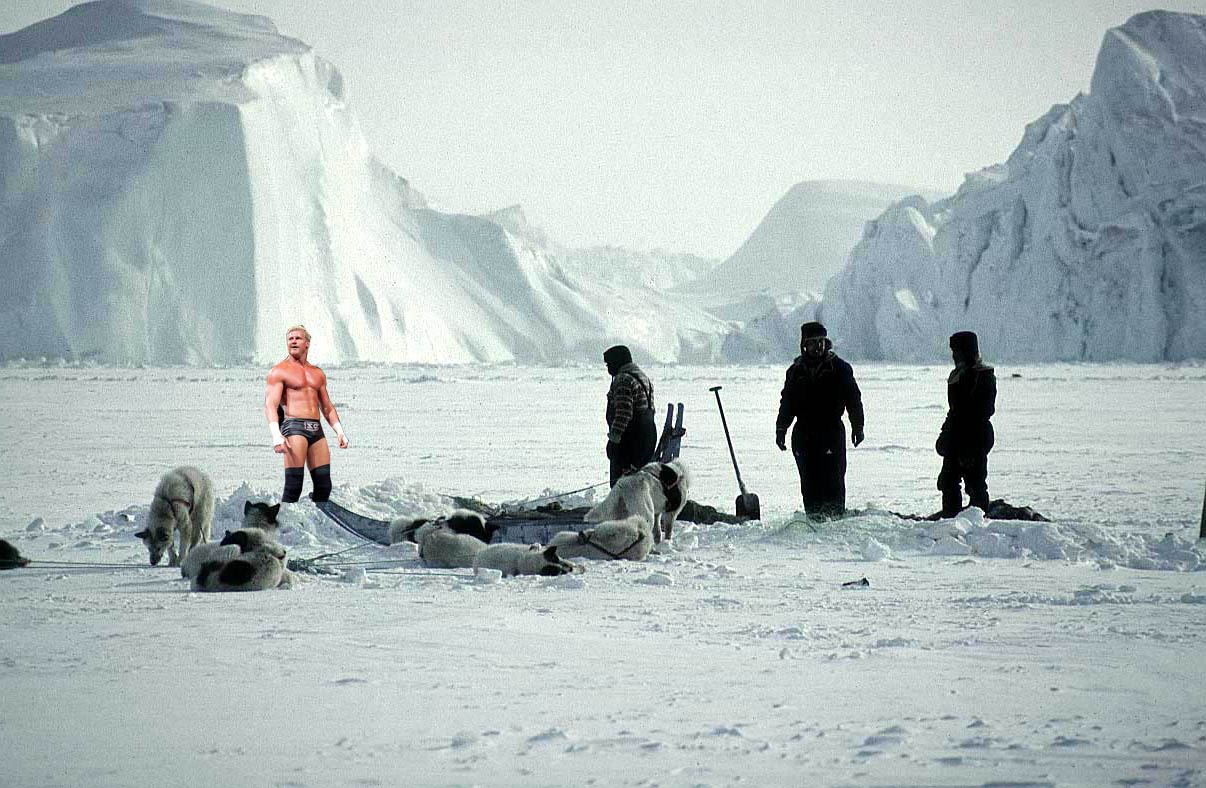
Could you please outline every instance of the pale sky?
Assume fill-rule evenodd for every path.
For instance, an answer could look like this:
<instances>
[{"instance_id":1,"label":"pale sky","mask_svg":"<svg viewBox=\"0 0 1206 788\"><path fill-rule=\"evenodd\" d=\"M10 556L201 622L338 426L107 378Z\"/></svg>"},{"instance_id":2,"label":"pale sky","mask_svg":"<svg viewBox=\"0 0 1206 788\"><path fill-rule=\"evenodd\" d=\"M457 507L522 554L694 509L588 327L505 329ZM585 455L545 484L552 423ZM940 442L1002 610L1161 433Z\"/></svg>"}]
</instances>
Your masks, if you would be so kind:
<instances>
[{"instance_id":1,"label":"pale sky","mask_svg":"<svg viewBox=\"0 0 1206 788\"><path fill-rule=\"evenodd\" d=\"M556 240L571 247L605 243L726 257L736 250L777 200L802 179L853 179L902 184L951 192L967 173L1006 159L1030 121L1087 88L1103 33L1151 5L1123 0L914 0L798 0L794 2L543 0L504 3L463 0L213 0L212 5L271 17L283 33L305 41L344 72L347 94L374 152L442 209L476 214L517 203ZM70 0L9 0L0 4L0 32L10 32L71 7ZM1162 8L1206 14L1206 0L1163 3Z\"/></svg>"}]
</instances>

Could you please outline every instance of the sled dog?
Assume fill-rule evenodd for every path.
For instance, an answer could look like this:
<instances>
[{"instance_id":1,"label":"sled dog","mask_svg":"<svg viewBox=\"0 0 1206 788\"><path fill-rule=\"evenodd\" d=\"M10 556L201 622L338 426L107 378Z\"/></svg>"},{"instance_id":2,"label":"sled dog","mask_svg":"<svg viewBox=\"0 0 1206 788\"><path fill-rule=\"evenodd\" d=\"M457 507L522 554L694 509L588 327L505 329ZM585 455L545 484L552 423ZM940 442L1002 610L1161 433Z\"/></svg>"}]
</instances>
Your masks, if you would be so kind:
<instances>
[{"instance_id":1,"label":"sled dog","mask_svg":"<svg viewBox=\"0 0 1206 788\"><path fill-rule=\"evenodd\" d=\"M193 591L215 592L222 591L248 591L269 590L281 585L285 572L283 561L270 551L259 549L241 554L238 558L226 561L212 561L202 565L193 581L191 587Z\"/></svg>"},{"instance_id":2,"label":"sled dog","mask_svg":"<svg viewBox=\"0 0 1206 788\"><path fill-rule=\"evenodd\" d=\"M148 550L151 566L158 565L165 551L169 552L169 566L178 566L193 547L211 538L214 503L213 484L205 473L194 467L182 466L167 472L157 484L147 517L147 527L134 535L143 540ZM179 551L174 542L175 534L179 534Z\"/></svg>"},{"instance_id":3,"label":"sled dog","mask_svg":"<svg viewBox=\"0 0 1206 788\"><path fill-rule=\"evenodd\" d=\"M265 590L288 584L292 575L285 567L286 550L265 530L258 528L245 528L227 532L218 547L237 550L237 556L222 560L214 560L203 563L198 569L191 586L193 591L250 591Z\"/></svg>"},{"instance_id":4,"label":"sled dog","mask_svg":"<svg viewBox=\"0 0 1206 788\"><path fill-rule=\"evenodd\" d=\"M186 579L195 578L203 565L213 562L224 562L238 557L241 551L238 545L232 544L223 544L216 542L206 542L194 547L180 564L181 576Z\"/></svg>"},{"instance_id":5,"label":"sled dog","mask_svg":"<svg viewBox=\"0 0 1206 788\"><path fill-rule=\"evenodd\" d=\"M286 549L275 539L273 534L261 528L244 528L233 531L228 531L219 544L224 546L237 545L241 553L246 553L256 551L266 552L281 561L285 561Z\"/></svg>"},{"instance_id":6,"label":"sled dog","mask_svg":"<svg viewBox=\"0 0 1206 788\"><path fill-rule=\"evenodd\" d=\"M193 547L186 558L180 562L182 578L195 578L201 566L212 561L226 561L237 557L243 550L238 543L227 543L225 539L221 542L206 542ZM268 539L274 541L277 528L276 517L280 508L279 504L270 506L266 503L247 501L244 506L243 529L253 528L263 532ZM253 537L262 542L263 538Z\"/></svg>"},{"instance_id":7,"label":"sled dog","mask_svg":"<svg viewBox=\"0 0 1206 788\"><path fill-rule=\"evenodd\" d=\"M473 564L474 568L490 568L500 570L504 577L524 575L558 576L575 571L578 567L560 558L558 554L558 548L552 546L545 548L538 544L526 545L501 543L487 546L478 552Z\"/></svg>"},{"instance_id":8,"label":"sled dog","mask_svg":"<svg viewBox=\"0 0 1206 788\"><path fill-rule=\"evenodd\" d=\"M681 460L676 459L668 463L651 462L636 472L622 477L611 490L605 499L589 511L584 518L587 523L612 523L636 516L648 523L648 528L655 542L671 538L673 524L686 502L690 482L689 475Z\"/></svg>"},{"instance_id":9,"label":"sled dog","mask_svg":"<svg viewBox=\"0 0 1206 788\"><path fill-rule=\"evenodd\" d=\"M455 533L473 537L484 543L489 543L500 526L488 523L480 513L466 509L457 509L447 515L436 518L397 518L391 521L389 532L390 543L394 544L404 541L418 542L414 537L418 529L427 523L435 522L443 525Z\"/></svg>"},{"instance_id":10,"label":"sled dog","mask_svg":"<svg viewBox=\"0 0 1206 788\"><path fill-rule=\"evenodd\" d=\"M550 544L556 548L559 555L568 559L581 558L643 561L653 549L654 539L650 524L642 515L635 514L624 519L604 522L580 532L563 531L554 535Z\"/></svg>"},{"instance_id":11,"label":"sled dog","mask_svg":"<svg viewBox=\"0 0 1206 788\"><path fill-rule=\"evenodd\" d=\"M419 556L424 566L432 568L472 568L475 556L484 548L497 529L487 524L482 514L460 508L445 517L433 520L423 519L398 518L391 522L389 533L391 544L409 540L419 545Z\"/></svg>"},{"instance_id":12,"label":"sled dog","mask_svg":"<svg viewBox=\"0 0 1206 788\"><path fill-rule=\"evenodd\" d=\"M21 556L17 548L7 541L0 539L0 570L13 569L23 567L29 565L29 559Z\"/></svg>"},{"instance_id":13,"label":"sled dog","mask_svg":"<svg viewBox=\"0 0 1206 788\"><path fill-rule=\"evenodd\" d=\"M243 528L259 528L274 533L278 527L277 519L281 504L270 505L266 503L246 501L243 510Z\"/></svg>"}]
</instances>

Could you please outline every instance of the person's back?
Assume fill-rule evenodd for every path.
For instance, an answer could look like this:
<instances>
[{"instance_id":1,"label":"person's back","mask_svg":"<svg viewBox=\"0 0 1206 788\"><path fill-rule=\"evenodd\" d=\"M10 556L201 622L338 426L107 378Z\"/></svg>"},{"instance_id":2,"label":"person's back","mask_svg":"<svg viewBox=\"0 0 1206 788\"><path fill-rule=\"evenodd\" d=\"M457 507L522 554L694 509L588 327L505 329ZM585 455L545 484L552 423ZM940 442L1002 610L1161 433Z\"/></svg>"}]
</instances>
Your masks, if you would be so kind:
<instances>
[{"instance_id":1,"label":"person's back","mask_svg":"<svg viewBox=\"0 0 1206 788\"><path fill-rule=\"evenodd\" d=\"M970 505L986 510L990 502L987 487L987 457L995 443L995 435L990 419L995 414L996 382L994 369L984 364L979 353L978 338L974 332L960 331L950 336L950 345L955 366L947 380L948 411L935 446L936 452L944 458L936 485L942 493L942 516L955 516L962 508L962 483L966 488Z\"/></svg>"},{"instance_id":2,"label":"person's back","mask_svg":"<svg viewBox=\"0 0 1206 788\"><path fill-rule=\"evenodd\" d=\"M948 400L948 429L958 439L961 449L988 452L996 440L990 419L995 414L996 384L995 369L978 360L970 366L953 370L948 378L947 396Z\"/></svg>"},{"instance_id":3,"label":"person's back","mask_svg":"<svg viewBox=\"0 0 1206 788\"><path fill-rule=\"evenodd\" d=\"M610 468L610 482L612 486L625 473L650 461L656 449L657 435L654 413L653 387L647 376L633 361L629 349L621 344L605 350L604 357L608 372L613 377L608 391L605 417L608 428L607 456Z\"/></svg>"}]
</instances>

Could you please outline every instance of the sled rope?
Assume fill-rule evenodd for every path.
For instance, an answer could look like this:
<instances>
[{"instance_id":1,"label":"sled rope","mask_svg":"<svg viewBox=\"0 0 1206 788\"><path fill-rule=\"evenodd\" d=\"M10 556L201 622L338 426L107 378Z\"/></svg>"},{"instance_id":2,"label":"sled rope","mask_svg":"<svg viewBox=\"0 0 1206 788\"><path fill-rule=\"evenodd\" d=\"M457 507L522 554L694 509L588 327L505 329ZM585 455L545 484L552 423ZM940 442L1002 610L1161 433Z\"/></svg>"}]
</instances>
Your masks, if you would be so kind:
<instances>
[{"instance_id":1,"label":"sled rope","mask_svg":"<svg viewBox=\"0 0 1206 788\"><path fill-rule=\"evenodd\" d=\"M365 548L367 546L374 545L381 546L374 542L365 539L362 544L357 545L334 552L324 553L310 558L296 559L300 565L309 565L324 559L334 557Z\"/></svg>"},{"instance_id":2,"label":"sled rope","mask_svg":"<svg viewBox=\"0 0 1206 788\"><path fill-rule=\"evenodd\" d=\"M609 483L608 481L604 481L577 489L524 500L516 503L508 505L508 508L522 508L534 503L550 501L595 489Z\"/></svg>"},{"instance_id":3,"label":"sled rope","mask_svg":"<svg viewBox=\"0 0 1206 788\"><path fill-rule=\"evenodd\" d=\"M176 567L167 567L151 566L146 564L85 562L38 560L31 559L26 568L46 568L50 569L61 568L146 568L154 569L171 568Z\"/></svg>"}]
</instances>

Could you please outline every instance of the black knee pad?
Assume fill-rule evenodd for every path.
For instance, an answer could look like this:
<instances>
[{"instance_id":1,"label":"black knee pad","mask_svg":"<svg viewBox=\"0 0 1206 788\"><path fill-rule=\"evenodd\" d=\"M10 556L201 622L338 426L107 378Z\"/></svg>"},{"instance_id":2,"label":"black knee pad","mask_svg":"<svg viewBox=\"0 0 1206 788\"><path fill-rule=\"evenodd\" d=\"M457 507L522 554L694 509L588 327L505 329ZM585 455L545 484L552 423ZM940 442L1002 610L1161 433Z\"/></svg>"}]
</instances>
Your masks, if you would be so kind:
<instances>
[{"instance_id":1,"label":"black knee pad","mask_svg":"<svg viewBox=\"0 0 1206 788\"><path fill-rule=\"evenodd\" d=\"M312 490L311 497L314 502L321 502L328 501L332 486L330 474L330 465L329 464L311 468Z\"/></svg>"},{"instance_id":2,"label":"black knee pad","mask_svg":"<svg viewBox=\"0 0 1206 788\"><path fill-rule=\"evenodd\" d=\"M304 469L300 467L285 469L285 482L281 502L295 502L299 500L303 484L304 476Z\"/></svg>"}]
</instances>

